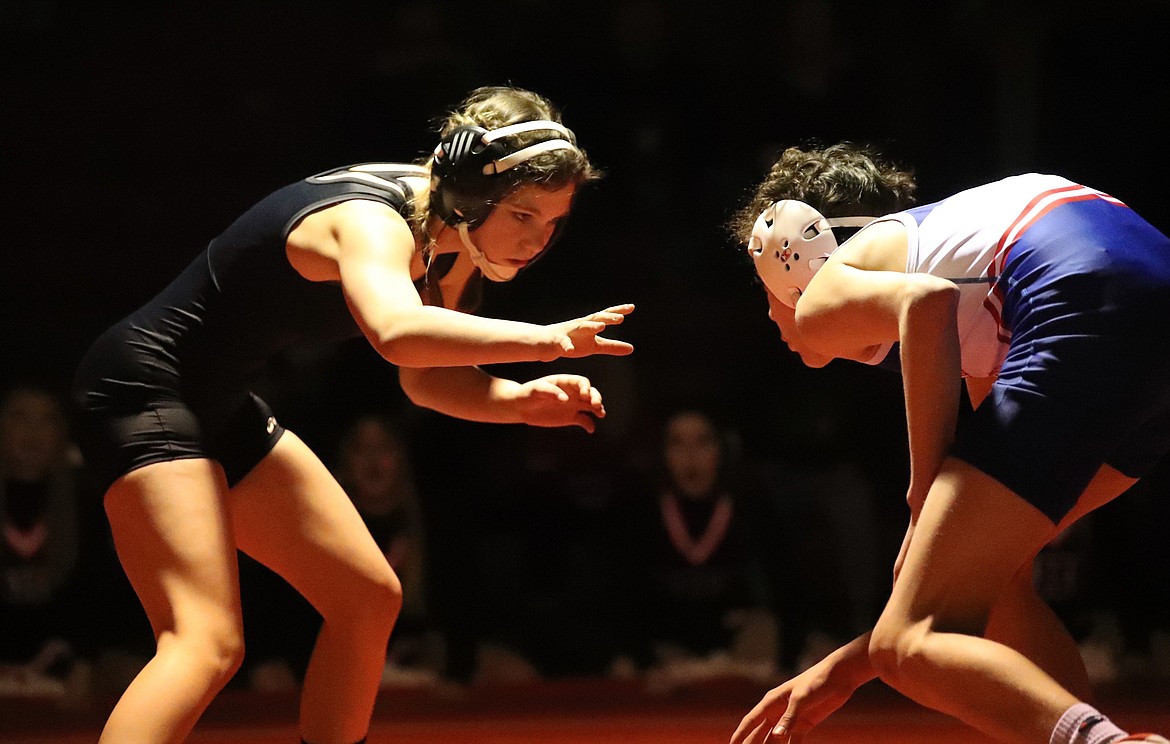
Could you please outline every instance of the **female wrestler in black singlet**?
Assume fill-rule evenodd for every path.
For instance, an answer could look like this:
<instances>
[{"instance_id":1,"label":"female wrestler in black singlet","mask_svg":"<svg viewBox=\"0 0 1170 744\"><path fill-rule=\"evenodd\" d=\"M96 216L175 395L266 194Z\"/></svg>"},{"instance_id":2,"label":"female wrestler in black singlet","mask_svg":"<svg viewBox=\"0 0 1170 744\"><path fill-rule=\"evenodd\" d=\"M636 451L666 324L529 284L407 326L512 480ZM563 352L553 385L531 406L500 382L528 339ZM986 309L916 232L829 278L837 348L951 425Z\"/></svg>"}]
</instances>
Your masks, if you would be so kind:
<instances>
[{"instance_id":1,"label":"female wrestler in black singlet","mask_svg":"<svg viewBox=\"0 0 1170 744\"><path fill-rule=\"evenodd\" d=\"M329 171L275 191L241 216L153 300L108 330L91 348L77 373L75 393L82 410L86 458L107 486L105 502L119 558L150 619L158 643L155 655L121 697L103 731L101 742L180 742L241 662L243 647L236 550L241 549L282 576L320 612L324 621L305 678L299 729L304 740L318 744L351 744L367 735L389 635L402 599L400 584L345 494L316 456L293 434L284 430L250 387L268 358L292 344L364 335L385 359L400 366L400 383L413 402L453 416L478 421L592 428L604 411L599 392L583 377L561 373L522 383L489 376L474 365L632 352L631 345L599 335L633 310L632 305L618 305L577 319L545 326L479 317L462 312L480 276L504 282L544 251L569 213L575 190L598 176L548 100L513 87L475 90L447 120L434 156L421 165L365 164Z\"/></svg>"}]
</instances>

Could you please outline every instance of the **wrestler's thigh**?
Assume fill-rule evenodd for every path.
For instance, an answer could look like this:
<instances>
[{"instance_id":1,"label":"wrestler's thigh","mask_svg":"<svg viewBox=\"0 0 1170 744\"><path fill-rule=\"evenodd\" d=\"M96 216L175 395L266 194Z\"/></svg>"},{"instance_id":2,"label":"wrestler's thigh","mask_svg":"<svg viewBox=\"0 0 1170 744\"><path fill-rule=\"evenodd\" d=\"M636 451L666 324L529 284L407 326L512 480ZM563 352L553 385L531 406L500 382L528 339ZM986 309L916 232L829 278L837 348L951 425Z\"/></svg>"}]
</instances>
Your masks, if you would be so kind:
<instances>
[{"instance_id":1,"label":"wrestler's thigh","mask_svg":"<svg viewBox=\"0 0 1170 744\"><path fill-rule=\"evenodd\" d=\"M1017 571L1053 536L1055 527L1045 515L988 475L959 459L947 458L926 499L903 566L882 619L905 626L929 620L935 630L981 634L993 604Z\"/></svg>"},{"instance_id":2,"label":"wrestler's thigh","mask_svg":"<svg viewBox=\"0 0 1170 744\"><path fill-rule=\"evenodd\" d=\"M104 502L119 559L129 580L143 604L157 637L166 631L204 630L217 617L228 634L239 624L240 610L236 550L225 502L227 486L220 466L206 459L181 459L142 466L116 480L107 492Z\"/></svg>"},{"instance_id":3,"label":"wrestler's thigh","mask_svg":"<svg viewBox=\"0 0 1170 744\"><path fill-rule=\"evenodd\" d=\"M268 455L229 492L228 503L238 547L285 579L323 614L344 609L356 593L383 590L393 594L400 593L397 579L348 496L315 454L294 433L286 431Z\"/></svg>"}]
</instances>

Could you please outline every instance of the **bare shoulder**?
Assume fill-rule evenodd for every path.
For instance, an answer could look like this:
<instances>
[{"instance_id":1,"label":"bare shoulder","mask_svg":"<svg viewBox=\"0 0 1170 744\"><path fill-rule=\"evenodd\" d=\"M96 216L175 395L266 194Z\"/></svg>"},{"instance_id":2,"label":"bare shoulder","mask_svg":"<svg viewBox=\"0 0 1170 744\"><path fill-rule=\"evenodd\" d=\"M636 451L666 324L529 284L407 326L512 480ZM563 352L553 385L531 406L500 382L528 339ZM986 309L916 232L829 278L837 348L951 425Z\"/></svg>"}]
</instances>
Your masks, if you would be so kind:
<instances>
[{"instance_id":1,"label":"bare shoulder","mask_svg":"<svg viewBox=\"0 0 1170 744\"><path fill-rule=\"evenodd\" d=\"M808 339L816 344L821 351L838 357L859 359L858 350L899 338L899 308L911 275L906 274L907 232L904 226L894 221L881 221L865 227L833 253L822 269L815 274L797 305L796 321Z\"/></svg>"},{"instance_id":2,"label":"bare shoulder","mask_svg":"<svg viewBox=\"0 0 1170 744\"><path fill-rule=\"evenodd\" d=\"M843 244L834 254L833 258L855 268L871 271L884 271L905 272L907 264L908 234L904 225L894 220L884 220L868 225Z\"/></svg>"},{"instance_id":3,"label":"bare shoulder","mask_svg":"<svg viewBox=\"0 0 1170 744\"><path fill-rule=\"evenodd\" d=\"M290 262L304 277L316 281L338 279L338 263L343 249L359 248L372 251L399 249L413 252L413 237L407 222L395 209L384 203L370 199L355 198L346 200L312 212L301 219L290 232L286 242L286 251Z\"/></svg>"},{"instance_id":4,"label":"bare shoulder","mask_svg":"<svg viewBox=\"0 0 1170 744\"><path fill-rule=\"evenodd\" d=\"M330 242L336 242L336 236L346 232L374 232L388 231L401 233L404 229L409 234L409 227L405 219L392 207L382 202L370 199L352 198L314 211L302 218L290 233L288 242L309 249L327 247Z\"/></svg>"}]
</instances>

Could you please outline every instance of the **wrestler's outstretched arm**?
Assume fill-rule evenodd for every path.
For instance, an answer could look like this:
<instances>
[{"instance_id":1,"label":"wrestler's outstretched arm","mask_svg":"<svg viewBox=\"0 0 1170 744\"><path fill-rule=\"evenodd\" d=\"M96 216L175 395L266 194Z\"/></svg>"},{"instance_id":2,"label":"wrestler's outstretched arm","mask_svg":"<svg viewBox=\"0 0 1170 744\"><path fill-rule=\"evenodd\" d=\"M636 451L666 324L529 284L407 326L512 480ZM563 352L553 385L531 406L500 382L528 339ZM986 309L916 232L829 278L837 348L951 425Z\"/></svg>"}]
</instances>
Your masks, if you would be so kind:
<instances>
[{"instance_id":1,"label":"wrestler's outstretched arm","mask_svg":"<svg viewBox=\"0 0 1170 744\"><path fill-rule=\"evenodd\" d=\"M633 304L616 305L581 317L547 325L480 317L423 304L411 278L411 261L416 251L415 239L405 219L389 207L373 201L353 200L333 207L308 219L290 235L290 249L318 257L325 266L324 278L329 278L329 269L335 270L354 318L369 341L386 360L403 367L445 367L525 361L549 361L566 356L575 357L593 354L624 355L632 352L632 345L599 336L607 327L621 323L633 309Z\"/></svg>"}]
</instances>

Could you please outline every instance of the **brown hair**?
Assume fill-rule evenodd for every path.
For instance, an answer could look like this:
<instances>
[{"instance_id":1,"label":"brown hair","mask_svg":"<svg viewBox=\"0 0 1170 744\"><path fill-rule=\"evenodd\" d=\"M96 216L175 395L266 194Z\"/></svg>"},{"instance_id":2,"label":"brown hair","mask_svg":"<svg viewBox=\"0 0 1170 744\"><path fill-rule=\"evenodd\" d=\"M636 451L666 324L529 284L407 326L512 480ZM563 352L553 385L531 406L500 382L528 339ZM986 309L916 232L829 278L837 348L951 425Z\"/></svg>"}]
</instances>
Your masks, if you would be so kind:
<instances>
[{"instance_id":1,"label":"brown hair","mask_svg":"<svg viewBox=\"0 0 1170 744\"><path fill-rule=\"evenodd\" d=\"M804 201L827 217L860 216L879 216L902 210L914 204L915 181L912 171L898 168L867 148L844 142L821 149L790 147L783 152L747 204L735 213L729 226L733 234L742 245L749 243L754 223L763 210L776 201L786 199Z\"/></svg>"},{"instance_id":2,"label":"brown hair","mask_svg":"<svg viewBox=\"0 0 1170 744\"><path fill-rule=\"evenodd\" d=\"M473 90L454 111L449 112L438 124L439 138L445 137L459 126L474 125L490 130L526 121L547 120L562 123L560 112L549 100L531 91L509 86L485 86ZM525 185L537 185L552 191L571 184L578 185L598 180L603 174L591 164L585 152L579 148L552 150L533 157L498 175L507 182L502 194L508 194ZM429 194L418 194L411 222L417 234L421 235L425 251L433 240L427 229L429 215ZM509 138L518 149L542 140L548 133L530 132L515 135Z\"/></svg>"}]
</instances>

